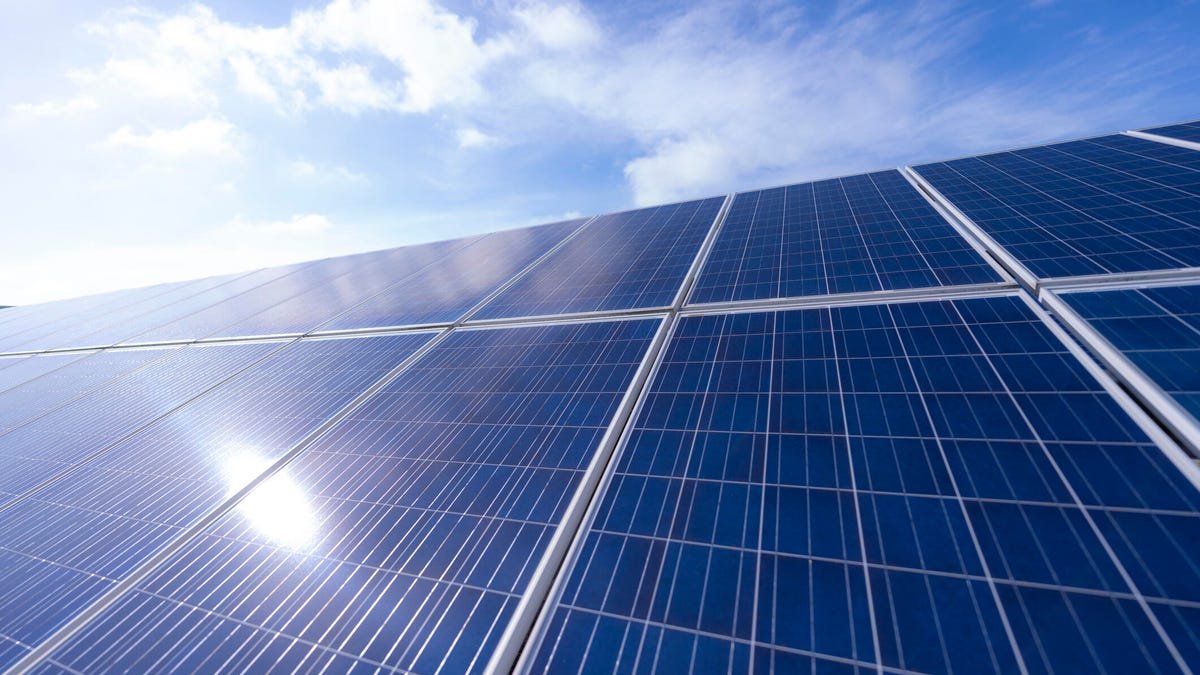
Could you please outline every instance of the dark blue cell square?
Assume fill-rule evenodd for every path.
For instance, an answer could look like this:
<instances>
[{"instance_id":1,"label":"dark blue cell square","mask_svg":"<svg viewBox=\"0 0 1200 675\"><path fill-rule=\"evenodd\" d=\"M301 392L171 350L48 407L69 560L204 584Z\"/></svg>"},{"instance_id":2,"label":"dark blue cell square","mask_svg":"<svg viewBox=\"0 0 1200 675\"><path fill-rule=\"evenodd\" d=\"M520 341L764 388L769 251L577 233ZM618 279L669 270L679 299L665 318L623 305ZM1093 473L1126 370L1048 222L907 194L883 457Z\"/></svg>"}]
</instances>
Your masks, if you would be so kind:
<instances>
[{"instance_id":1,"label":"dark blue cell square","mask_svg":"<svg viewBox=\"0 0 1200 675\"><path fill-rule=\"evenodd\" d=\"M1091 509L1098 526L1143 595L1175 600L1200 601L1200 516L1194 513L1182 515Z\"/></svg>"},{"instance_id":2,"label":"dark blue cell square","mask_svg":"<svg viewBox=\"0 0 1200 675\"><path fill-rule=\"evenodd\" d=\"M784 485L841 488L851 488L852 484L845 437L829 435L771 434L767 439L767 481Z\"/></svg>"},{"instance_id":3,"label":"dark blue cell square","mask_svg":"<svg viewBox=\"0 0 1200 675\"><path fill-rule=\"evenodd\" d=\"M979 439L1018 440L1030 437L1030 431L1019 411L1007 395L987 393L969 393L965 394L931 394L924 397L939 436L954 439Z\"/></svg>"},{"instance_id":4,"label":"dark blue cell square","mask_svg":"<svg viewBox=\"0 0 1200 675\"><path fill-rule=\"evenodd\" d=\"M1033 673L1087 672L1136 673L1153 672L1178 672L1167 647L1135 600L1102 595L1067 592L1055 589L1017 586L1001 583L997 588L1026 667Z\"/></svg>"},{"instance_id":5,"label":"dark blue cell square","mask_svg":"<svg viewBox=\"0 0 1200 675\"><path fill-rule=\"evenodd\" d=\"M1200 493L1159 447L1147 445L1113 444L1094 445L1086 444L1047 444L1048 449L1084 504L1117 507L1195 511L1200 510Z\"/></svg>"},{"instance_id":6,"label":"dark blue cell square","mask_svg":"<svg viewBox=\"0 0 1200 675\"><path fill-rule=\"evenodd\" d=\"M1034 442L987 440L943 440L942 444L952 469L961 496L989 499L1032 501L1067 502L1071 500L1070 494L1047 455L1042 444ZM1084 452L1092 452L1091 446L1079 446Z\"/></svg>"},{"instance_id":7,"label":"dark blue cell square","mask_svg":"<svg viewBox=\"0 0 1200 675\"><path fill-rule=\"evenodd\" d=\"M759 588L760 600L757 639L762 642L789 648L869 662L874 660L871 625L865 581L861 565L850 565L781 556L763 555Z\"/></svg>"},{"instance_id":8,"label":"dark blue cell square","mask_svg":"<svg viewBox=\"0 0 1200 675\"><path fill-rule=\"evenodd\" d=\"M601 533L593 533L588 536L588 543L579 562L580 576L572 592L566 595L564 602L583 608L634 617L647 615L664 561L666 544L641 538Z\"/></svg>"},{"instance_id":9,"label":"dark blue cell square","mask_svg":"<svg viewBox=\"0 0 1200 675\"><path fill-rule=\"evenodd\" d=\"M1099 589L1119 592L1128 590L1112 561L1082 512L1078 508L995 502L967 501L966 505L970 520L992 574L996 577L1047 584Z\"/></svg>"},{"instance_id":10,"label":"dark blue cell square","mask_svg":"<svg viewBox=\"0 0 1200 675\"><path fill-rule=\"evenodd\" d=\"M667 546L651 590L653 598L648 619L672 626L694 630L704 629L714 633L749 638L752 622L753 594L757 557L751 553L712 547L674 543ZM614 583L625 583L625 578L614 576Z\"/></svg>"},{"instance_id":11,"label":"dark blue cell square","mask_svg":"<svg viewBox=\"0 0 1200 675\"><path fill-rule=\"evenodd\" d=\"M926 436L931 434L931 428L920 396L913 394L853 394L845 397L847 431L851 434L870 436Z\"/></svg>"},{"instance_id":12,"label":"dark blue cell square","mask_svg":"<svg viewBox=\"0 0 1200 675\"><path fill-rule=\"evenodd\" d=\"M841 401L837 395L819 394L783 394L774 398L777 414L772 426L778 427L771 431L804 434L831 434L844 432L844 423L841 410Z\"/></svg>"},{"instance_id":13,"label":"dark blue cell square","mask_svg":"<svg viewBox=\"0 0 1200 675\"><path fill-rule=\"evenodd\" d=\"M935 440L916 438L852 437L850 441L855 467L855 480L860 491L895 492L911 494L953 494L953 486L947 472L939 443Z\"/></svg>"},{"instance_id":14,"label":"dark blue cell square","mask_svg":"<svg viewBox=\"0 0 1200 675\"><path fill-rule=\"evenodd\" d=\"M1016 659L992 594L986 583L957 577L872 569L870 576L883 666L922 672L987 672L1006 673L1019 672Z\"/></svg>"},{"instance_id":15,"label":"dark blue cell square","mask_svg":"<svg viewBox=\"0 0 1200 675\"><path fill-rule=\"evenodd\" d=\"M764 499L762 546L764 550L845 560L861 560L858 537L857 514L852 494L848 492L818 489L783 487L767 487Z\"/></svg>"},{"instance_id":16,"label":"dark blue cell square","mask_svg":"<svg viewBox=\"0 0 1200 675\"><path fill-rule=\"evenodd\" d=\"M1151 610L1159 621L1168 637L1179 651L1184 661L1190 664L1200 662L1200 607L1193 605L1170 604L1151 601L1149 605Z\"/></svg>"},{"instance_id":17,"label":"dark blue cell square","mask_svg":"<svg viewBox=\"0 0 1200 675\"><path fill-rule=\"evenodd\" d=\"M929 497L870 494L859 497L868 562L896 567L979 575L983 571L958 500Z\"/></svg>"}]
</instances>

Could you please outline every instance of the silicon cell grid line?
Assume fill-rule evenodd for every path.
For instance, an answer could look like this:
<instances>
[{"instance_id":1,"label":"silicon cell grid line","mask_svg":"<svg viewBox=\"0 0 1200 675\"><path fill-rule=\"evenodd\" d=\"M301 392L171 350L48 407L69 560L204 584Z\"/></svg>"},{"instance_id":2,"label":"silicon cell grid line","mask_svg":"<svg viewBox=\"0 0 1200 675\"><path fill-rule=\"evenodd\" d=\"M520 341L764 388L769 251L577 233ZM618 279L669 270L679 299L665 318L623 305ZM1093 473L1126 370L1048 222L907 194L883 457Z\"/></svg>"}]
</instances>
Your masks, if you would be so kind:
<instances>
[{"instance_id":1,"label":"silicon cell grid line","mask_svg":"<svg viewBox=\"0 0 1200 675\"><path fill-rule=\"evenodd\" d=\"M6 461L54 458L60 479L50 484L48 472L28 484L20 500L8 502L0 512L0 586L0 634L27 647L36 646L178 536L256 478L275 461L428 340L432 332L401 335L245 345L203 346L178 351L178 356L192 356L192 363L172 363L175 370L208 369L224 363L234 368L248 358L266 357L249 369L98 453L92 444L68 443L49 453L43 448L14 449L7 436L0 437L0 452ZM287 542L309 515L288 491L267 490L267 496L245 503L252 524L267 528ZM127 393L110 397L128 406L138 403Z\"/></svg>"},{"instance_id":2,"label":"silicon cell grid line","mask_svg":"<svg viewBox=\"0 0 1200 675\"><path fill-rule=\"evenodd\" d=\"M997 282L1003 279L896 170L737 194L689 300L692 304Z\"/></svg>"},{"instance_id":3,"label":"silicon cell grid line","mask_svg":"<svg viewBox=\"0 0 1200 675\"><path fill-rule=\"evenodd\" d=\"M169 672L236 670L469 672L481 670L513 611L585 468L608 426L660 322L660 318L454 331L255 491L244 504L283 494L310 517L290 541L275 539L255 525L254 509L242 505L202 533L51 655L50 666L94 672L123 670Z\"/></svg>"},{"instance_id":4,"label":"silicon cell grid line","mask_svg":"<svg viewBox=\"0 0 1200 675\"><path fill-rule=\"evenodd\" d=\"M1081 291L1061 293L1059 297L1196 419L1200 419L1200 284L1156 287Z\"/></svg>"},{"instance_id":5,"label":"silicon cell grid line","mask_svg":"<svg viewBox=\"0 0 1200 675\"><path fill-rule=\"evenodd\" d=\"M402 282L393 286L319 326L320 330L338 330L421 324L450 323L457 320L500 286L578 229L587 219L578 219L545 225L494 233L450 255Z\"/></svg>"},{"instance_id":6,"label":"silicon cell grid line","mask_svg":"<svg viewBox=\"0 0 1200 675\"><path fill-rule=\"evenodd\" d=\"M1200 121L1190 122L1160 127L1143 130L1144 132L1176 139L1200 143Z\"/></svg>"},{"instance_id":7,"label":"silicon cell grid line","mask_svg":"<svg viewBox=\"0 0 1200 675\"><path fill-rule=\"evenodd\" d=\"M1098 274L1139 272L1200 266L1200 152L1122 135L1115 135L918 166L914 170L1036 276L1043 279Z\"/></svg>"},{"instance_id":8,"label":"silicon cell grid line","mask_svg":"<svg viewBox=\"0 0 1200 675\"><path fill-rule=\"evenodd\" d=\"M599 216L563 246L539 263L475 314L472 319L490 319L615 310L629 310L667 307L674 300L722 206L723 197L700 200Z\"/></svg>"},{"instance_id":9,"label":"silicon cell grid line","mask_svg":"<svg viewBox=\"0 0 1200 675\"><path fill-rule=\"evenodd\" d=\"M614 468L522 664L529 672L823 672L835 670L953 672L1171 672L1200 659L1197 621L1200 494L1118 402L1018 296L684 317L680 320Z\"/></svg>"}]
</instances>

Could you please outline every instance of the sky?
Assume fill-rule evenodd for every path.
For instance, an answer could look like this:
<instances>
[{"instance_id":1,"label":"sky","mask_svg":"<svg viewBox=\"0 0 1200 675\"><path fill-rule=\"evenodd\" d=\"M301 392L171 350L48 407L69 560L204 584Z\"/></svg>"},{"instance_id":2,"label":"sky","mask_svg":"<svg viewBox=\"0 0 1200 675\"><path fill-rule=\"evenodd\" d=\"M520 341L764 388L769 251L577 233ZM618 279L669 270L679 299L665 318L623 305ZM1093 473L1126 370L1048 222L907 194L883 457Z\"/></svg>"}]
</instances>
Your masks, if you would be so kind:
<instances>
[{"instance_id":1,"label":"sky","mask_svg":"<svg viewBox=\"0 0 1200 675\"><path fill-rule=\"evenodd\" d=\"M1011 0L1000 2L552 2L492 0L313 0L308 2L0 0L0 244L0 305L28 303L454 237L648 205L865 171L1200 117L1200 1Z\"/></svg>"}]
</instances>

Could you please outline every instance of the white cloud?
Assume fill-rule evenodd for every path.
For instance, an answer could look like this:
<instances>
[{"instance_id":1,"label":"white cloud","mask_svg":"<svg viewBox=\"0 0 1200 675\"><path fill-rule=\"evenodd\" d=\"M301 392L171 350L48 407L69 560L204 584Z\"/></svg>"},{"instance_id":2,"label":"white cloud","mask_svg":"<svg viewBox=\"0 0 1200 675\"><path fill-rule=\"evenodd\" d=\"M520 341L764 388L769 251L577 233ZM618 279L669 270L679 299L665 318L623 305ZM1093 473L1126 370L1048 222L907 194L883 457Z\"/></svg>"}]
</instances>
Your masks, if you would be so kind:
<instances>
[{"instance_id":1,"label":"white cloud","mask_svg":"<svg viewBox=\"0 0 1200 675\"><path fill-rule=\"evenodd\" d=\"M14 113L36 117L59 117L68 116L97 109L98 105L92 97L81 95L63 102L48 101L37 103L20 103L12 105L11 109Z\"/></svg>"},{"instance_id":2,"label":"white cloud","mask_svg":"<svg viewBox=\"0 0 1200 675\"><path fill-rule=\"evenodd\" d=\"M496 137L481 131L474 127L465 127L457 130L456 135L459 147L464 149L477 148L481 148L496 145L499 141Z\"/></svg>"},{"instance_id":3,"label":"white cloud","mask_svg":"<svg viewBox=\"0 0 1200 675\"><path fill-rule=\"evenodd\" d=\"M301 237L308 237L328 230L334 226L325 215L313 213L297 214L286 220L248 221L236 218L224 226L225 230L237 233L245 233Z\"/></svg>"},{"instance_id":4,"label":"white cloud","mask_svg":"<svg viewBox=\"0 0 1200 675\"><path fill-rule=\"evenodd\" d=\"M287 164L285 168L288 175L294 179L309 182L358 184L369 182L365 174L353 171L343 166L337 165L328 166L318 165L303 159L297 159Z\"/></svg>"},{"instance_id":5,"label":"white cloud","mask_svg":"<svg viewBox=\"0 0 1200 675\"><path fill-rule=\"evenodd\" d=\"M141 151L156 158L171 160L181 160L201 157L223 159L239 159L241 155L236 127L223 119L205 118L176 129L157 129L144 133L138 133L129 126L123 126L108 136L103 146L116 149L127 148Z\"/></svg>"},{"instance_id":6,"label":"white cloud","mask_svg":"<svg viewBox=\"0 0 1200 675\"><path fill-rule=\"evenodd\" d=\"M321 105L352 113L373 109L425 114L436 107L482 100L485 91L479 80L487 67L512 49L507 38L477 41L475 20L451 13L430 0L334 0L323 8L295 13L289 22L279 27L247 26L221 21L210 8L197 4L176 15L130 9L90 26L90 32L108 41L114 54L101 67L76 71L73 76L84 86L121 92L125 95L211 109L217 107L227 83L249 97L292 111Z\"/></svg>"},{"instance_id":7,"label":"white cloud","mask_svg":"<svg viewBox=\"0 0 1200 675\"><path fill-rule=\"evenodd\" d=\"M586 50L598 44L602 38L602 30L580 6L566 4L553 6L542 4L537 4L518 8L513 14L517 20L539 44L555 51L567 51Z\"/></svg>"}]
</instances>

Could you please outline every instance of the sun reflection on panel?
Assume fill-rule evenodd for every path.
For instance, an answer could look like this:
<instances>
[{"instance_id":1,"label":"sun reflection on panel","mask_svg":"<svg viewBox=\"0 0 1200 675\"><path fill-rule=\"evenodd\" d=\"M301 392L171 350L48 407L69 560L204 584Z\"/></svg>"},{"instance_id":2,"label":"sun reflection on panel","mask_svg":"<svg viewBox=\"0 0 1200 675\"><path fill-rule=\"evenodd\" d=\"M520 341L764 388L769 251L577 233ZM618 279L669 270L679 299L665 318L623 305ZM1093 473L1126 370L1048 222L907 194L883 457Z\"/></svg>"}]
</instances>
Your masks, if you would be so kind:
<instances>
[{"instance_id":1,"label":"sun reflection on panel","mask_svg":"<svg viewBox=\"0 0 1200 675\"><path fill-rule=\"evenodd\" d=\"M258 532L282 547L301 550L310 548L315 541L319 525L317 514L298 483L284 469L257 486L238 504L236 511ZM229 456L222 469L231 494L241 489L268 468L272 462L260 456L251 449L241 449Z\"/></svg>"}]
</instances>

